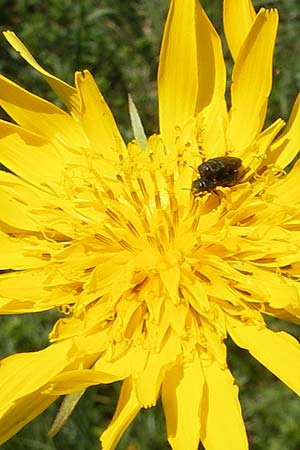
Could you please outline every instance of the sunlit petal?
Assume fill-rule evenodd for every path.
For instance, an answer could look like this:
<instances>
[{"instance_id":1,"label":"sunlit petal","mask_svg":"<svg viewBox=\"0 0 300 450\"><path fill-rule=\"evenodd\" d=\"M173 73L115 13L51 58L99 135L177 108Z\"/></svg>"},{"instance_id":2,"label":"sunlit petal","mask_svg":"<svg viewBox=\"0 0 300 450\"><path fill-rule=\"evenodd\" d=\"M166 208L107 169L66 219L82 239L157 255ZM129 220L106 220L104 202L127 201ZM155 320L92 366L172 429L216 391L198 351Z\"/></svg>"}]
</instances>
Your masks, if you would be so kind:
<instances>
[{"instance_id":1,"label":"sunlit petal","mask_svg":"<svg viewBox=\"0 0 300 450\"><path fill-rule=\"evenodd\" d=\"M284 332L274 332L264 327L260 328L257 326L249 324L244 324L239 321L229 318L228 324L230 335L239 346L246 349L260 362L300 396L300 344L295 338Z\"/></svg>"},{"instance_id":2,"label":"sunlit petal","mask_svg":"<svg viewBox=\"0 0 300 450\"><path fill-rule=\"evenodd\" d=\"M204 361L203 368L204 374L206 381L206 386L204 387L201 419L202 423L201 432L201 439L206 450L218 450L221 448L235 450L248 450L248 444L240 406L238 396L238 389L231 374L228 369L218 367L216 363L206 365Z\"/></svg>"},{"instance_id":3,"label":"sunlit petal","mask_svg":"<svg viewBox=\"0 0 300 450\"><path fill-rule=\"evenodd\" d=\"M120 393L118 405L114 416L111 423L105 431L101 436L100 440L102 445L102 450L107 450L114 449L118 443L122 435L126 429L132 421L140 409L140 405L136 397L134 387L131 379L128 379L123 382L122 388Z\"/></svg>"},{"instance_id":4,"label":"sunlit petal","mask_svg":"<svg viewBox=\"0 0 300 450\"><path fill-rule=\"evenodd\" d=\"M229 48L233 59L236 60L240 49L246 38L256 17L256 14L251 0L223 0L223 15L224 29L227 42Z\"/></svg>"},{"instance_id":5,"label":"sunlit petal","mask_svg":"<svg viewBox=\"0 0 300 450\"><path fill-rule=\"evenodd\" d=\"M75 116L79 116L79 99L76 90L65 82L51 74L42 67L40 65L31 54L20 39L16 35L13 31L8 30L4 32L4 36L13 48L36 70L42 75L49 84L53 90L59 96L69 109L71 113Z\"/></svg>"},{"instance_id":6,"label":"sunlit petal","mask_svg":"<svg viewBox=\"0 0 300 450\"><path fill-rule=\"evenodd\" d=\"M160 130L165 141L170 144L175 141L176 127L182 127L190 118L209 105L215 96L218 102L223 99L225 87L225 68L221 50L220 40L201 6L197 0L185 0L180 2L172 0L170 7L164 32L159 62L158 79L159 112Z\"/></svg>"},{"instance_id":7,"label":"sunlit petal","mask_svg":"<svg viewBox=\"0 0 300 450\"><path fill-rule=\"evenodd\" d=\"M267 10L261 9L256 18L250 31L239 52L232 74L231 103L232 101L230 122L228 128L228 137L233 146L239 149L243 149L251 144L261 130L264 123L268 99L271 90L272 82L272 73L273 55L278 23L278 14L276 10Z\"/></svg>"}]
</instances>

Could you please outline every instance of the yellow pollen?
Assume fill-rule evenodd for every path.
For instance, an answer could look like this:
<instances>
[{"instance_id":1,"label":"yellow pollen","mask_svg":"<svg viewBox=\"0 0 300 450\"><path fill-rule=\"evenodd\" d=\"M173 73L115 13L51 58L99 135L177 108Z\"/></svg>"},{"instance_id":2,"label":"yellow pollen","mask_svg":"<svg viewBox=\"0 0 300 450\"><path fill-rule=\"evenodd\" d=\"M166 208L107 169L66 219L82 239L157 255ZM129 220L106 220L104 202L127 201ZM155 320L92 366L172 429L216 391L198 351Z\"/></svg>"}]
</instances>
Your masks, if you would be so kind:
<instances>
[{"instance_id":1,"label":"yellow pollen","mask_svg":"<svg viewBox=\"0 0 300 450\"><path fill-rule=\"evenodd\" d=\"M118 242L124 249L130 251L134 251L134 249L128 242L123 239L119 239Z\"/></svg>"},{"instance_id":2,"label":"yellow pollen","mask_svg":"<svg viewBox=\"0 0 300 450\"><path fill-rule=\"evenodd\" d=\"M97 233L94 235L95 239L99 240L99 241L108 246L112 245L113 243L113 241L109 238L98 233Z\"/></svg>"},{"instance_id":3,"label":"yellow pollen","mask_svg":"<svg viewBox=\"0 0 300 450\"><path fill-rule=\"evenodd\" d=\"M138 176L137 180L143 196L146 204L150 203L149 202L149 196L147 191L146 186L143 179L139 177Z\"/></svg>"},{"instance_id":4,"label":"yellow pollen","mask_svg":"<svg viewBox=\"0 0 300 450\"><path fill-rule=\"evenodd\" d=\"M112 220L113 221L118 225L122 225L122 220L120 220L120 219L116 213L117 212L110 210L112 209L106 208L105 213L106 211L106 213Z\"/></svg>"},{"instance_id":5,"label":"yellow pollen","mask_svg":"<svg viewBox=\"0 0 300 450\"><path fill-rule=\"evenodd\" d=\"M41 254L41 258L44 260L51 260L51 254L49 253L45 253L47 252Z\"/></svg>"},{"instance_id":6,"label":"yellow pollen","mask_svg":"<svg viewBox=\"0 0 300 450\"><path fill-rule=\"evenodd\" d=\"M196 232L197 229L199 224L200 217L198 214L195 218L194 216L194 219L191 225L191 230L192 232Z\"/></svg>"},{"instance_id":7,"label":"yellow pollen","mask_svg":"<svg viewBox=\"0 0 300 450\"><path fill-rule=\"evenodd\" d=\"M132 223L133 222L127 221L126 224L126 226L132 234L136 237L140 236L139 235L139 234L136 228Z\"/></svg>"}]
</instances>

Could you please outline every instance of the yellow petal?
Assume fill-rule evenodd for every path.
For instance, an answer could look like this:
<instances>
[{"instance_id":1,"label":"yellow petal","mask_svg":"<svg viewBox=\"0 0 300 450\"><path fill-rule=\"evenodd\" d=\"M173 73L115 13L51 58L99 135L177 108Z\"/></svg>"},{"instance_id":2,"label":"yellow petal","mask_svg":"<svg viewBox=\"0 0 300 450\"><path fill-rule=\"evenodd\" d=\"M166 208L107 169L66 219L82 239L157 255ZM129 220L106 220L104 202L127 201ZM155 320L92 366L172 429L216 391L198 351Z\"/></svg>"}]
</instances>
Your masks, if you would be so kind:
<instances>
[{"instance_id":1,"label":"yellow petal","mask_svg":"<svg viewBox=\"0 0 300 450\"><path fill-rule=\"evenodd\" d=\"M135 390L131 377L123 382L122 386L116 411L112 420L108 427L101 436L100 439L102 446L102 450L112 450L116 447L124 432L129 425L137 414L141 408L141 406L138 401L135 392Z\"/></svg>"},{"instance_id":2,"label":"yellow petal","mask_svg":"<svg viewBox=\"0 0 300 450\"><path fill-rule=\"evenodd\" d=\"M107 353L97 359L91 370L85 369L65 372L53 378L50 388L52 394L60 394L73 393L86 388L92 385L104 383L111 383L118 380L122 380L130 376L131 373L137 371L140 365L139 373L143 370L147 353L142 349L135 347L131 347L127 352L122 353L121 357L109 361ZM104 333L96 333L95 336L91 335L87 338L83 338L81 345L85 352L96 350L100 352L106 349L109 345L107 335ZM80 324L74 331L73 335L77 334ZM76 327L76 322L74 319L74 324ZM70 336L64 335L64 337L71 337Z\"/></svg>"},{"instance_id":3,"label":"yellow petal","mask_svg":"<svg viewBox=\"0 0 300 450\"><path fill-rule=\"evenodd\" d=\"M5 187L0 186L0 208L2 212L2 222L20 231L20 230L35 231L43 233L46 229L54 231L56 230L60 237L74 236L74 224L69 216L62 210L58 210L60 202L57 201L57 209L55 206L47 205L49 207L39 210L33 210L36 206L42 203L33 190L30 191L28 186L19 191L19 189L13 190L14 189L5 190ZM26 202L31 198L35 201L31 204ZM0 182L3 178L1 171L0 173ZM69 205L70 213L73 211ZM63 201L60 206L65 206ZM13 195L16 191L16 196ZM46 205L43 203L42 207Z\"/></svg>"},{"instance_id":4,"label":"yellow petal","mask_svg":"<svg viewBox=\"0 0 300 450\"><path fill-rule=\"evenodd\" d=\"M73 87L51 74L42 67L39 64L31 54L20 39L17 37L13 31L3 31L4 36L13 48L36 70L41 74L48 83L53 90L61 99L75 117L79 115L79 99L76 91Z\"/></svg>"},{"instance_id":5,"label":"yellow petal","mask_svg":"<svg viewBox=\"0 0 300 450\"><path fill-rule=\"evenodd\" d=\"M176 262L176 265L169 267L165 267L163 266L160 271L160 277L165 288L169 295L171 299L174 303L177 303L178 299L178 289L180 278L180 271Z\"/></svg>"},{"instance_id":6,"label":"yellow petal","mask_svg":"<svg viewBox=\"0 0 300 450\"><path fill-rule=\"evenodd\" d=\"M74 302L75 300L71 282L68 287L68 283L65 279L65 286L62 284L51 288L45 284L46 274L42 268L29 270L7 273L1 275L0 282L0 309L1 313L6 314L29 312L32 310L39 311L43 311L61 305ZM55 271L52 268L52 276Z\"/></svg>"},{"instance_id":7,"label":"yellow petal","mask_svg":"<svg viewBox=\"0 0 300 450\"><path fill-rule=\"evenodd\" d=\"M55 375L61 371L70 364L67 354L70 349L71 341L64 341L37 352L16 354L8 357L1 361L0 370L1 387L0 394L0 443L2 443L14 434L53 402L57 398L42 393L44 387L51 379Z\"/></svg>"},{"instance_id":8,"label":"yellow petal","mask_svg":"<svg viewBox=\"0 0 300 450\"><path fill-rule=\"evenodd\" d=\"M59 372L68 364L66 353L72 342L65 342L53 345L39 351L27 353L20 353L11 355L1 360L0 370L1 378L1 389L0 393L1 411L3 411L5 404L13 404L16 399L31 393L43 386L48 382L51 377ZM12 377L12 374L17 375Z\"/></svg>"},{"instance_id":9,"label":"yellow petal","mask_svg":"<svg viewBox=\"0 0 300 450\"><path fill-rule=\"evenodd\" d=\"M0 270L7 270L11 269L18 270L39 267L49 263L48 262L51 257L51 253L58 250L60 246L59 244L44 240L40 240L34 236L7 236L7 234L0 231L0 246L1 250L0 255Z\"/></svg>"},{"instance_id":10,"label":"yellow petal","mask_svg":"<svg viewBox=\"0 0 300 450\"><path fill-rule=\"evenodd\" d=\"M256 359L281 380L291 389L300 396L300 345L298 341L290 335L284 332L275 332L266 328L260 328L257 326L242 322L226 315L227 327L230 335L237 345L248 350Z\"/></svg>"},{"instance_id":11,"label":"yellow petal","mask_svg":"<svg viewBox=\"0 0 300 450\"><path fill-rule=\"evenodd\" d=\"M236 287L242 291L247 292L257 298L262 302L269 303L271 307L278 308L285 308L291 305L295 305L299 306L299 296L297 288L282 277L275 273L270 272L264 269L253 267L252 272L253 276L247 276L237 282ZM291 251L290 247L281 244L280 249L283 253L286 247L290 253ZM266 245L266 255L268 256L268 245ZM296 245L292 250L293 251L297 251Z\"/></svg>"},{"instance_id":12,"label":"yellow petal","mask_svg":"<svg viewBox=\"0 0 300 450\"><path fill-rule=\"evenodd\" d=\"M77 369L73 371L68 371L61 374L54 378L48 391L46 392L56 395L73 394L88 387L95 385L112 383L119 380L123 380L123 376L118 376L109 373L86 369Z\"/></svg>"},{"instance_id":13,"label":"yellow petal","mask_svg":"<svg viewBox=\"0 0 300 450\"><path fill-rule=\"evenodd\" d=\"M203 398L201 408L202 413L201 418L201 440L206 450L218 450L222 449L239 450L248 450L248 443L240 405L238 397L238 388L235 384L234 379L228 369L222 368L215 362L212 363L203 361L203 370L206 383L204 387Z\"/></svg>"},{"instance_id":14,"label":"yellow petal","mask_svg":"<svg viewBox=\"0 0 300 450\"><path fill-rule=\"evenodd\" d=\"M232 79L231 97L232 105L230 121L228 128L228 137L233 146L240 150L250 145L253 140L261 130L265 119L268 97L270 93L272 84L272 74L273 54L278 22L278 15L277 10L267 10L261 9L244 43L241 48L235 65L233 70Z\"/></svg>"},{"instance_id":15,"label":"yellow petal","mask_svg":"<svg viewBox=\"0 0 300 450\"><path fill-rule=\"evenodd\" d=\"M0 186L0 202L1 218L2 222L14 228L19 229L30 231L41 231L39 225L31 216L28 210L28 205L17 199L12 196L11 192L7 192L3 186ZM0 177L2 178L1 173L0 171Z\"/></svg>"},{"instance_id":16,"label":"yellow petal","mask_svg":"<svg viewBox=\"0 0 300 450\"><path fill-rule=\"evenodd\" d=\"M12 437L21 429L51 405L58 397L42 394L41 390L37 390L31 394L29 394L15 401L14 407L7 413L2 416L0 410L0 445L2 444Z\"/></svg>"},{"instance_id":17,"label":"yellow petal","mask_svg":"<svg viewBox=\"0 0 300 450\"><path fill-rule=\"evenodd\" d=\"M197 357L193 362L187 363L183 366L177 365L166 374L162 387L162 401L166 419L168 440L173 450L180 450L184 449L197 450L199 445L200 435L201 398L202 400L204 379L201 365Z\"/></svg>"},{"instance_id":18,"label":"yellow petal","mask_svg":"<svg viewBox=\"0 0 300 450\"><path fill-rule=\"evenodd\" d=\"M164 140L169 145L175 142L176 127L181 127L200 110L209 105L214 94L224 96L225 84L225 71L219 38L198 1L194 0L172 0L169 11L164 31L159 63L158 76L159 114L160 130Z\"/></svg>"},{"instance_id":19,"label":"yellow petal","mask_svg":"<svg viewBox=\"0 0 300 450\"><path fill-rule=\"evenodd\" d=\"M203 111L198 115L201 119L203 129L201 147L202 147L207 159L217 157L226 154L228 148L226 140L226 130L228 126L228 117L226 103L224 97L219 96L216 88L215 94L216 93L209 106L205 107ZM219 91L220 95L221 91Z\"/></svg>"},{"instance_id":20,"label":"yellow petal","mask_svg":"<svg viewBox=\"0 0 300 450\"><path fill-rule=\"evenodd\" d=\"M83 128L91 143L97 153L103 155L105 158L119 161L120 150L125 151L125 146L122 139L112 114L108 106L100 92L90 72L86 70L82 72L76 72L75 77L75 81L81 103L81 120Z\"/></svg>"},{"instance_id":21,"label":"yellow petal","mask_svg":"<svg viewBox=\"0 0 300 450\"><path fill-rule=\"evenodd\" d=\"M271 187L271 192L276 196L280 203L284 205L291 204L296 204L300 202L300 192L299 188L300 170L300 161L298 160L289 174L284 179L280 180Z\"/></svg>"},{"instance_id":22,"label":"yellow petal","mask_svg":"<svg viewBox=\"0 0 300 450\"><path fill-rule=\"evenodd\" d=\"M188 1L184 0L180 2L172 0L170 6L165 26L159 60L158 80L159 113L160 131L164 140L169 143L173 142L175 137L175 126L183 126L186 121L194 115L196 107L196 101L198 93L197 48L196 35L196 0Z\"/></svg>"},{"instance_id":23,"label":"yellow petal","mask_svg":"<svg viewBox=\"0 0 300 450\"><path fill-rule=\"evenodd\" d=\"M277 119L258 136L257 143L258 144L254 155L252 146L248 147L247 151L237 152L237 156L241 157L243 161L244 167L248 167L247 174L245 175L245 179L250 179L258 173L260 168L264 168L273 162L270 150L272 143L280 131L285 125L285 121L281 119Z\"/></svg>"},{"instance_id":24,"label":"yellow petal","mask_svg":"<svg viewBox=\"0 0 300 450\"><path fill-rule=\"evenodd\" d=\"M5 224L15 228L14 232L18 230L39 231L43 233L48 230L52 229L65 236L74 236L74 225L71 219L74 214L74 206L70 201L59 199L51 193L51 188L46 184L47 180L42 185L43 190L36 188L10 173L0 171L0 205L2 216L3 227L5 228ZM67 215L63 209L66 209L70 215ZM48 188L52 195L46 192ZM51 174L48 180L51 181ZM76 219L78 224L78 214Z\"/></svg>"},{"instance_id":25,"label":"yellow petal","mask_svg":"<svg viewBox=\"0 0 300 450\"><path fill-rule=\"evenodd\" d=\"M17 229L32 231L41 231L38 221L31 215L30 210L31 208L35 208L39 209L43 206L43 202L30 185L20 179L11 173L0 171L0 220L4 223L9 225Z\"/></svg>"},{"instance_id":26,"label":"yellow petal","mask_svg":"<svg viewBox=\"0 0 300 450\"><path fill-rule=\"evenodd\" d=\"M289 163L292 162L297 155L300 149L300 131L299 133L300 125L300 93L295 102L288 122L284 131L279 138L275 141L271 147L271 151L270 156L274 164L282 169L286 168Z\"/></svg>"},{"instance_id":27,"label":"yellow petal","mask_svg":"<svg viewBox=\"0 0 300 450\"><path fill-rule=\"evenodd\" d=\"M87 141L79 125L70 115L51 103L27 91L0 74L0 89L1 93L0 100L0 104L5 111L11 116L16 123L30 131L50 139L57 139L70 147L87 147Z\"/></svg>"},{"instance_id":28,"label":"yellow petal","mask_svg":"<svg viewBox=\"0 0 300 450\"><path fill-rule=\"evenodd\" d=\"M1 163L18 175L30 183L34 184L45 189L46 182L58 184L61 179L63 168L63 162L52 143L43 137L30 132L25 129L11 123L0 120L1 157Z\"/></svg>"},{"instance_id":29,"label":"yellow petal","mask_svg":"<svg viewBox=\"0 0 300 450\"><path fill-rule=\"evenodd\" d=\"M226 40L232 56L233 60L236 60L240 49L246 38L255 19L256 14L251 0L223 0L223 21Z\"/></svg>"},{"instance_id":30,"label":"yellow petal","mask_svg":"<svg viewBox=\"0 0 300 450\"><path fill-rule=\"evenodd\" d=\"M136 382L136 389L137 397L141 405L148 407L155 405L161 384L164 378L166 371L173 365L174 365L181 352L181 347L177 338L174 334L166 338L166 344L161 348L160 352L154 353L150 353L146 366L142 373Z\"/></svg>"}]
</instances>

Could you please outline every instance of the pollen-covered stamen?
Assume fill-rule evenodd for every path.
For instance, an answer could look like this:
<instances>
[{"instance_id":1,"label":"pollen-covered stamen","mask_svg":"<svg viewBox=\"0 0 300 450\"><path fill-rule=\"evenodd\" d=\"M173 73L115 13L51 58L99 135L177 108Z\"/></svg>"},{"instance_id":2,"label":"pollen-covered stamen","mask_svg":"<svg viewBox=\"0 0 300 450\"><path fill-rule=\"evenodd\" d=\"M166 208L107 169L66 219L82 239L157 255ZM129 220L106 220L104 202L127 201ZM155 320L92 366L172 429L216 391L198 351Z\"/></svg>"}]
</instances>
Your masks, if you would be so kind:
<instances>
[{"instance_id":1,"label":"pollen-covered stamen","mask_svg":"<svg viewBox=\"0 0 300 450\"><path fill-rule=\"evenodd\" d=\"M123 237L118 236L108 224L105 224L104 227L105 231L112 237L113 241L117 243L121 246L126 250L131 251L131 252L135 250L135 248L131 245L129 241L124 239Z\"/></svg>"},{"instance_id":2,"label":"pollen-covered stamen","mask_svg":"<svg viewBox=\"0 0 300 450\"><path fill-rule=\"evenodd\" d=\"M175 240L175 231L179 221L178 206L174 191L174 180L171 175L165 176L161 170L159 171L154 160L149 162L149 154L141 153L139 163L134 164L134 160L125 160L122 166L123 177L124 181L124 192L123 197L124 201L129 203L130 207L135 207L132 211L135 220L130 220L126 219L119 210L117 203L105 210L112 220L116 225L126 227L135 238L144 237L150 246L155 248L160 255L164 255L168 250L169 244Z\"/></svg>"},{"instance_id":3,"label":"pollen-covered stamen","mask_svg":"<svg viewBox=\"0 0 300 450\"><path fill-rule=\"evenodd\" d=\"M103 179L100 179L99 181L103 190L108 198L112 200L115 199L115 195L113 191ZM102 197L103 196L103 192L101 192Z\"/></svg>"},{"instance_id":4,"label":"pollen-covered stamen","mask_svg":"<svg viewBox=\"0 0 300 450\"><path fill-rule=\"evenodd\" d=\"M200 205L199 198L194 198L196 197L192 196L192 201L190 203L190 208L188 213L189 217L192 217L196 215L200 210Z\"/></svg>"},{"instance_id":5,"label":"pollen-covered stamen","mask_svg":"<svg viewBox=\"0 0 300 450\"><path fill-rule=\"evenodd\" d=\"M143 179L141 177L137 177L137 180L143 196L146 204L150 203L149 202L149 195L145 184Z\"/></svg>"},{"instance_id":6,"label":"pollen-covered stamen","mask_svg":"<svg viewBox=\"0 0 300 450\"><path fill-rule=\"evenodd\" d=\"M165 220L168 232L168 240L169 242L173 242L175 237L175 229L172 222L171 221L170 214L169 214L165 211L162 212L163 216L164 220Z\"/></svg>"},{"instance_id":7,"label":"pollen-covered stamen","mask_svg":"<svg viewBox=\"0 0 300 450\"><path fill-rule=\"evenodd\" d=\"M41 259L49 261L51 260L51 254L47 252L43 252L42 254L41 252Z\"/></svg>"},{"instance_id":8,"label":"pollen-covered stamen","mask_svg":"<svg viewBox=\"0 0 300 450\"><path fill-rule=\"evenodd\" d=\"M108 208L107 209L106 207L105 212L113 222L114 222L118 225L122 225L122 221L116 213L116 212Z\"/></svg>"},{"instance_id":9,"label":"pollen-covered stamen","mask_svg":"<svg viewBox=\"0 0 300 450\"><path fill-rule=\"evenodd\" d=\"M143 204L138 195L137 191L134 187L132 180L132 177L128 169L125 168L124 171L124 175L125 183L128 188L130 195L131 200L133 200L133 204L135 208L139 211L143 208Z\"/></svg>"},{"instance_id":10,"label":"pollen-covered stamen","mask_svg":"<svg viewBox=\"0 0 300 450\"><path fill-rule=\"evenodd\" d=\"M202 272L196 267L194 267L192 271L194 272L192 273L202 281L206 283L211 283L211 279L209 278Z\"/></svg>"},{"instance_id":11,"label":"pollen-covered stamen","mask_svg":"<svg viewBox=\"0 0 300 450\"><path fill-rule=\"evenodd\" d=\"M110 209L111 208L106 208L105 212L110 218L115 223L123 228L127 228L134 237L138 237L139 233L134 224L124 216L124 214L119 211Z\"/></svg>"},{"instance_id":12,"label":"pollen-covered stamen","mask_svg":"<svg viewBox=\"0 0 300 450\"><path fill-rule=\"evenodd\" d=\"M94 235L95 239L99 240L100 242L106 246L109 246L113 244L113 241L107 237L101 234L98 233L94 233L96 234Z\"/></svg>"},{"instance_id":13,"label":"pollen-covered stamen","mask_svg":"<svg viewBox=\"0 0 300 450\"><path fill-rule=\"evenodd\" d=\"M192 232L196 232L197 228L198 228L200 216L198 215L196 216L195 216L191 225L191 230Z\"/></svg>"},{"instance_id":14,"label":"pollen-covered stamen","mask_svg":"<svg viewBox=\"0 0 300 450\"><path fill-rule=\"evenodd\" d=\"M71 312L72 314L74 310L74 306L70 305L66 305L68 304L64 305L61 305L57 307L57 310L67 316L67 315L71 315Z\"/></svg>"},{"instance_id":15,"label":"pollen-covered stamen","mask_svg":"<svg viewBox=\"0 0 300 450\"><path fill-rule=\"evenodd\" d=\"M167 187L167 191L169 198L169 202L170 212L172 219L172 226L170 227L169 236L173 236L171 240L173 240L174 236L175 230L178 226L179 220L178 203L174 190L174 177L171 173L171 175L167 175L165 176ZM170 218L169 216L168 220L168 222ZM171 219L170 222L171 224Z\"/></svg>"},{"instance_id":16,"label":"pollen-covered stamen","mask_svg":"<svg viewBox=\"0 0 300 450\"><path fill-rule=\"evenodd\" d=\"M147 239L149 243L152 243L152 246L156 248L160 254L160 255L164 255L165 253L165 249L163 245L162 244L161 239L157 236L147 236Z\"/></svg>"},{"instance_id":17,"label":"pollen-covered stamen","mask_svg":"<svg viewBox=\"0 0 300 450\"><path fill-rule=\"evenodd\" d=\"M160 194L157 181L155 174L151 171L150 170L150 174L154 189L154 197L156 209L160 210L162 207L161 201Z\"/></svg>"}]
</instances>

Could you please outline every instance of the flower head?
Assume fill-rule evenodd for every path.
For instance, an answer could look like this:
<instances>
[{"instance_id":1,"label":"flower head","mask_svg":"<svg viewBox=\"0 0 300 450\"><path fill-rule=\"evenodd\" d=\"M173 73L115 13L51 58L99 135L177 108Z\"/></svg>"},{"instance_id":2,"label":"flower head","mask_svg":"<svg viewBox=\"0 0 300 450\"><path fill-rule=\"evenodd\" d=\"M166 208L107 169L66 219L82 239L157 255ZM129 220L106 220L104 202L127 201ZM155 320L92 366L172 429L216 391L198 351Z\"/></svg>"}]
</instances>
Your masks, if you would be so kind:
<instances>
[{"instance_id":1,"label":"flower head","mask_svg":"<svg viewBox=\"0 0 300 450\"><path fill-rule=\"evenodd\" d=\"M75 87L71 87L44 70L12 32L5 32L6 39L46 80L67 106L69 113L30 93L4 77L0 77L0 104L17 124L0 121L1 161L11 172L0 172L2 273L0 277L0 307L3 314L32 312L57 308L66 315L57 321L50 335L50 346L38 352L13 355L1 361L0 376L4 388L0 391L0 441L4 442L61 395L77 393L92 385L123 380L118 406L112 421L101 437L102 449L114 449L128 425L140 410L154 405L161 396L166 419L168 439L173 449L197 449L200 440L207 450L221 448L242 450L248 447L238 396L238 389L227 365L225 339L229 335L237 345L247 350L295 392L300 394L300 347L296 339L284 332L274 332L266 327L264 314L299 323L300 223L299 162L287 175L283 169L295 158L300 146L300 117L298 96L287 126L281 118L263 130L272 79L272 60L278 21L278 11L262 9L256 14L250 1L224 0L224 25L227 41L234 61L230 109L225 102L226 74L220 39L197 0L171 0L161 48L158 76L160 134L149 137L147 141L137 139L125 145L107 105L88 70L75 73ZM218 183L197 195L191 192L192 183L198 178L193 168L219 156L226 166L228 157L240 158L242 168L231 183ZM214 172L201 179L211 182Z\"/></svg>"}]
</instances>

